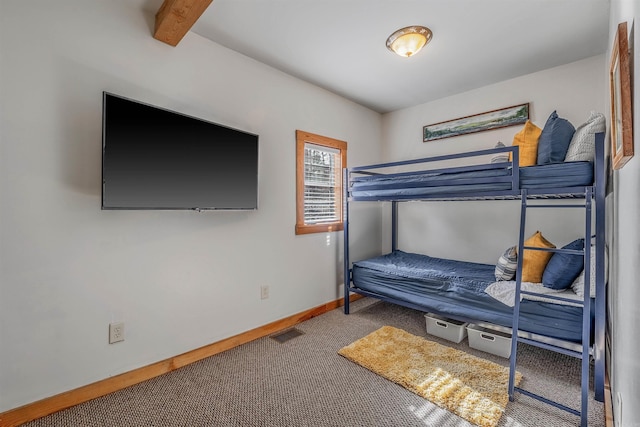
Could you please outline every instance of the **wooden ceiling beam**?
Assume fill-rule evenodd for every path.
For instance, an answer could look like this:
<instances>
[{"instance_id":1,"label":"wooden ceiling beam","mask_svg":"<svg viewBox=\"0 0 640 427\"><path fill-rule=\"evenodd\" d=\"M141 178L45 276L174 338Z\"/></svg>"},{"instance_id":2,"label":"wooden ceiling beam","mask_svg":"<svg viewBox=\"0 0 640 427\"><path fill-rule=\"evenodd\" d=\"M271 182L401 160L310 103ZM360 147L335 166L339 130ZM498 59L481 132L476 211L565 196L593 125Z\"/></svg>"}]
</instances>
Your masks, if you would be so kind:
<instances>
[{"instance_id":1,"label":"wooden ceiling beam","mask_svg":"<svg viewBox=\"0 0 640 427\"><path fill-rule=\"evenodd\" d=\"M156 14L154 37L155 38L172 46L176 46L204 12L213 0L165 0Z\"/></svg>"}]
</instances>

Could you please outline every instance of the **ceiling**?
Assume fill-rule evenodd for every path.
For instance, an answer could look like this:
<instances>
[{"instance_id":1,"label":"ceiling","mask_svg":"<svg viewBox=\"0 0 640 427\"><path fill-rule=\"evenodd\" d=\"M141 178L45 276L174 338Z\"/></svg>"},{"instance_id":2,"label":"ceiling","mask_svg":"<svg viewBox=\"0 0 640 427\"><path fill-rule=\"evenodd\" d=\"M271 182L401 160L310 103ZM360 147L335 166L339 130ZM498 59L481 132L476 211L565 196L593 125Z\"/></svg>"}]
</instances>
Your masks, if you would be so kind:
<instances>
[{"instance_id":1,"label":"ceiling","mask_svg":"<svg viewBox=\"0 0 640 427\"><path fill-rule=\"evenodd\" d=\"M194 32L219 44L382 113L413 106L519 76L604 53L608 43L609 0L214 0L192 28ZM399 57L385 47L386 38L395 30L410 25L427 25L433 32L433 40L420 52L412 58Z\"/></svg>"}]
</instances>

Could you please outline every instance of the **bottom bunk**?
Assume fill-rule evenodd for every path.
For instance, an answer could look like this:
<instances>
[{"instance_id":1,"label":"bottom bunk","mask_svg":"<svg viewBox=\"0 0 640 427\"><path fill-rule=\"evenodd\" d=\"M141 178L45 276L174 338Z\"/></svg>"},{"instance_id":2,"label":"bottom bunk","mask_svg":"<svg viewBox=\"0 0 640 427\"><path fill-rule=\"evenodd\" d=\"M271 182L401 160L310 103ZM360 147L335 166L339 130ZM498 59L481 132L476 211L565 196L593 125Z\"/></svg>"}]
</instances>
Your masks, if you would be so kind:
<instances>
[{"instance_id":1,"label":"bottom bunk","mask_svg":"<svg viewBox=\"0 0 640 427\"><path fill-rule=\"evenodd\" d=\"M495 284L495 265L483 264L438 258L396 250L388 254L354 263L352 269L350 291L370 296L458 320L506 328L511 328L513 321L513 308L486 292L488 287ZM519 331L547 338L550 344L572 348L571 342L577 345L582 341L582 308L568 304L561 304L535 300L523 299L520 306L520 322ZM570 289L562 295L568 297L575 292Z\"/></svg>"}]
</instances>

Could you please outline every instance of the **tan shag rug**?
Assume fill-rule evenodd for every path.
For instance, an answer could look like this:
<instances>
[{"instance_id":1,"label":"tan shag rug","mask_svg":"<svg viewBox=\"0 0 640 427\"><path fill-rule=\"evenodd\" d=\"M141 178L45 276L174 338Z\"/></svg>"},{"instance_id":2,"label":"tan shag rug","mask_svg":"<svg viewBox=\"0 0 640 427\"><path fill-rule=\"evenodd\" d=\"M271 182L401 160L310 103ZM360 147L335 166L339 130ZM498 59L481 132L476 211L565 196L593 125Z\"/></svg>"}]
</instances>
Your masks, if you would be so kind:
<instances>
[{"instance_id":1,"label":"tan shag rug","mask_svg":"<svg viewBox=\"0 0 640 427\"><path fill-rule=\"evenodd\" d=\"M508 381L509 369L500 365L410 334L403 330L389 326L385 326L339 350L339 354L383 377L400 385L422 397L478 426L487 427L496 426L505 409L508 399ZM520 382L522 375L518 372L516 376L516 385Z\"/></svg>"}]
</instances>

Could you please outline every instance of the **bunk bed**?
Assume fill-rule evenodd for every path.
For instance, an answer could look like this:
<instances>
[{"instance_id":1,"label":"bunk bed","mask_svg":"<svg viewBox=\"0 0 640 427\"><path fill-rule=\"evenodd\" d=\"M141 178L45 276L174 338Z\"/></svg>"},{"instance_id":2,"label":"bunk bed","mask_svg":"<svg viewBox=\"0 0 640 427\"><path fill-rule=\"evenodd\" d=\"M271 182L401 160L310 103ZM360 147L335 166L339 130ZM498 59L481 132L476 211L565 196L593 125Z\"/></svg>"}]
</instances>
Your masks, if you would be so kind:
<instances>
[{"instance_id":1,"label":"bunk bed","mask_svg":"<svg viewBox=\"0 0 640 427\"><path fill-rule=\"evenodd\" d=\"M595 133L595 160L548 164L539 166L520 167L518 147L514 146L350 168L344 170L344 311L348 315L350 294L355 293L430 313L500 331L513 331L510 373L509 395L512 401L514 392L519 392L580 416L582 425L586 425L590 364L590 358L594 360L594 387L596 400L604 401L605 341L605 221L605 166L604 133ZM495 265L438 258L401 251L398 246L398 204L409 201L461 201L465 200L520 200L520 231L517 253L522 254L524 250L542 250L583 256L585 272L591 272L591 263L595 262L595 296L591 295L591 274L585 274L583 298L575 297L575 292L542 295L522 289L522 257L518 257L514 300L510 307L484 292L495 281ZM512 377L515 370L517 344L523 342L566 354L582 359L582 405L581 412L514 386ZM533 208L577 208L585 211L584 249L578 251L566 249L542 249L524 246L526 211ZM391 202L391 252L373 258L351 262L349 255L349 204L362 201ZM505 159L509 160L493 162L489 161L490 156L501 156ZM440 167L448 162L454 162L454 166Z\"/></svg>"}]
</instances>

